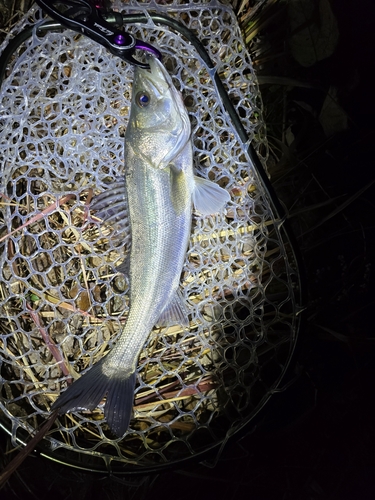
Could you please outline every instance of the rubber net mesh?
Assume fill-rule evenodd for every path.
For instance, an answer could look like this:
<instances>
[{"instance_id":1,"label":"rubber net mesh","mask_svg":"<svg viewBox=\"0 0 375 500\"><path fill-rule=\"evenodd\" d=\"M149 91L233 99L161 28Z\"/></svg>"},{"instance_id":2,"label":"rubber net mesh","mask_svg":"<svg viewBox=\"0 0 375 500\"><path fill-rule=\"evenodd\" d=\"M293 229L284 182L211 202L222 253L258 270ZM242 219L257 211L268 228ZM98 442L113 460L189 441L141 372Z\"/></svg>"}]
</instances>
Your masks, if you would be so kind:
<instances>
[{"instance_id":1,"label":"rubber net mesh","mask_svg":"<svg viewBox=\"0 0 375 500\"><path fill-rule=\"evenodd\" d=\"M35 30L14 56L1 90L0 106L1 206L0 327L1 395L2 425L11 433L13 441L34 431L48 415L51 406L70 379L86 371L111 348L126 321L129 306L127 277L116 271L128 251L128 231L120 233L90 212L90 200L124 172L124 135L129 114L133 67L110 55L105 49L73 31L39 33ZM164 26L156 26L150 19L147 25L129 25L125 29L162 50L165 64L183 95L191 118L196 172L226 188L232 197L224 215L202 217L193 213L193 229L180 286L192 313L190 326L153 329L139 360L133 420L125 437L116 439L110 432L100 407L93 412L79 411L59 417L45 441L47 450L64 462L79 460L85 466L121 463L133 468L161 465L196 455L222 442L251 418L278 386L293 351L298 323L298 271L280 222L275 219L272 204L251 163L216 92L210 76L191 44L177 33ZM241 38L234 14L228 7L215 3L152 6L189 26L204 43L259 154L265 161L267 149L259 92L251 62ZM43 19L39 10L33 9L8 37L2 48L21 30ZM116 2L114 7L127 13L142 12L151 6Z\"/></svg>"}]
</instances>

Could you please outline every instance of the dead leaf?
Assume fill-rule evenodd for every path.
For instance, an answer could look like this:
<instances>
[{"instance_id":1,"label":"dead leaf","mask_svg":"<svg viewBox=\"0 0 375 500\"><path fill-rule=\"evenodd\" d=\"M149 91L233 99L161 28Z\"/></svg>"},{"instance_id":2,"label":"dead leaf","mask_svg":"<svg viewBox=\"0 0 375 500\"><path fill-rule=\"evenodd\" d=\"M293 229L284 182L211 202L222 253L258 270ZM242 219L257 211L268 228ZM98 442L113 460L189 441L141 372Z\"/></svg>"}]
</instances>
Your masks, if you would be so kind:
<instances>
[{"instance_id":1,"label":"dead leaf","mask_svg":"<svg viewBox=\"0 0 375 500\"><path fill-rule=\"evenodd\" d=\"M331 56L335 50L339 39L339 32L337 22L330 5L329 0L290 0L288 4L288 12L292 34L289 41L290 46L293 56L299 64L305 67L311 66L317 62Z\"/></svg>"},{"instance_id":2,"label":"dead leaf","mask_svg":"<svg viewBox=\"0 0 375 500\"><path fill-rule=\"evenodd\" d=\"M346 113L343 109L338 102L337 97L337 88L331 87L326 97L321 110L319 117L319 121L323 128L325 135L328 137L347 129L348 127L348 118Z\"/></svg>"},{"instance_id":3,"label":"dead leaf","mask_svg":"<svg viewBox=\"0 0 375 500\"><path fill-rule=\"evenodd\" d=\"M295 139L294 133L292 132L292 128L293 127L289 126L286 131L285 134L285 139L288 146L290 147L293 143Z\"/></svg>"}]
</instances>

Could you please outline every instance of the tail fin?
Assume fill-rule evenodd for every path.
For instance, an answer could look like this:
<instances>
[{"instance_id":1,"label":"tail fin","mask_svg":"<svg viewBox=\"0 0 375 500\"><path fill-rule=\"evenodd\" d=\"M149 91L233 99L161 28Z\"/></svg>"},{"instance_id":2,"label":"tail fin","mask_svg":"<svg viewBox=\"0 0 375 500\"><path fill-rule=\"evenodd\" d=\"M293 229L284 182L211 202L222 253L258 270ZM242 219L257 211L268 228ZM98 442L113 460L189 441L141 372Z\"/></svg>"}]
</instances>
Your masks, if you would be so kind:
<instances>
[{"instance_id":1,"label":"tail fin","mask_svg":"<svg viewBox=\"0 0 375 500\"><path fill-rule=\"evenodd\" d=\"M58 409L60 414L83 408L92 410L96 407L107 393L107 399L105 404L104 413L108 424L114 434L120 437L124 435L128 428L132 414L136 375L120 368L119 367L113 375L104 374L102 368L104 358L97 363L86 373L76 381L64 392L60 396L52 406L51 411Z\"/></svg>"}]
</instances>

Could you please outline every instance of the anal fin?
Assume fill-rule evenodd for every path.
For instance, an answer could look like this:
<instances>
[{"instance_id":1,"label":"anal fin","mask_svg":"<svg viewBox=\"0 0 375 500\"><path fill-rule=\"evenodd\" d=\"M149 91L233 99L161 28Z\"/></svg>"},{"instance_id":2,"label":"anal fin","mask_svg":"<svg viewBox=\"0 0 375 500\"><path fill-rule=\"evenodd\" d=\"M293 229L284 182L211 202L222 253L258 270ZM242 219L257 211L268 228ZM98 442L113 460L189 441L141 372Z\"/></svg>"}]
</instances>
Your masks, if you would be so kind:
<instances>
[{"instance_id":1,"label":"anal fin","mask_svg":"<svg viewBox=\"0 0 375 500\"><path fill-rule=\"evenodd\" d=\"M157 322L157 326L169 326L177 324L184 326L188 326L189 324L188 314L187 307L180 291L178 289L172 297L170 301L164 308Z\"/></svg>"},{"instance_id":2,"label":"anal fin","mask_svg":"<svg viewBox=\"0 0 375 500\"><path fill-rule=\"evenodd\" d=\"M128 253L125 257L125 258L121 264L117 266L116 267L116 271L125 275L125 276L129 276L130 268L130 256Z\"/></svg>"}]
</instances>

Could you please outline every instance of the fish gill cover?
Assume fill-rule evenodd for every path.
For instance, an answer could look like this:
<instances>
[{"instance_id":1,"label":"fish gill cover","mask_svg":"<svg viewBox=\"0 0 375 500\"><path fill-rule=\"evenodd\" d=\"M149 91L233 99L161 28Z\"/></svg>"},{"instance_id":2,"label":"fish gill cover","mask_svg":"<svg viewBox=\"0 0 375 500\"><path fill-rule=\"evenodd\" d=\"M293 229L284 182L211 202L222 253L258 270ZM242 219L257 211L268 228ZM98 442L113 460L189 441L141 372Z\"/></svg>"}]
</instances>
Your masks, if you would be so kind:
<instances>
[{"instance_id":1,"label":"fish gill cover","mask_svg":"<svg viewBox=\"0 0 375 500\"><path fill-rule=\"evenodd\" d=\"M83 36L71 31L39 33L34 29L31 37L21 46L12 63L10 74L2 85L0 102L1 206L3 228L0 235L1 252L0 297L1 425L11 433L14 443L33 433L49 414L50 408L67 385L105 355L121 333L129 307L127 278L116 270L129 252L130 237L128 227L106 224L89 211L92 197L103 191L124 172L124 137L129 113L133 68ZM119 463L133 469L157 466L192 457L225 441L255 415L278 386L291 358L299 326L300 288L298 267L287 235L267 191L223 105L212 82L213 72L205 67L191 43L174 30L148 19L147 24L127 25L127 31L161 49L165 65L182 94L191 120L195 172L225 188L232 195L225 214L204 217L194 212L192 232L179 289L191 309L189 327L153 328L139 359L134 414L127 435L117 439L106 425L102 409L77 411L59 417L45 441L45 453L68 463L78 461L87 468ZM260 157L266 162L267 144L260 95L253 69L231 8L215 2L192 4L174 2L164 6L152 4L152 8L179 20L198 35L203 42ZM33 8L20 24L15 27L2 46L3 51L12 36L42 19L40 10ZM150 4L126 3L126 13L146 11ZM122 12L123 2L113 4Z\"/></svg>"}]
</instances>

